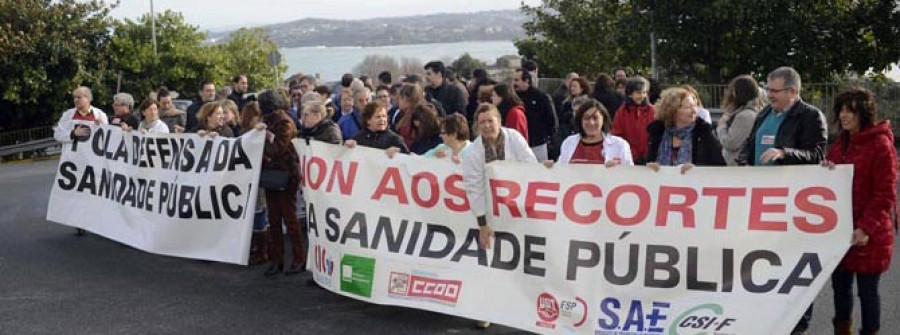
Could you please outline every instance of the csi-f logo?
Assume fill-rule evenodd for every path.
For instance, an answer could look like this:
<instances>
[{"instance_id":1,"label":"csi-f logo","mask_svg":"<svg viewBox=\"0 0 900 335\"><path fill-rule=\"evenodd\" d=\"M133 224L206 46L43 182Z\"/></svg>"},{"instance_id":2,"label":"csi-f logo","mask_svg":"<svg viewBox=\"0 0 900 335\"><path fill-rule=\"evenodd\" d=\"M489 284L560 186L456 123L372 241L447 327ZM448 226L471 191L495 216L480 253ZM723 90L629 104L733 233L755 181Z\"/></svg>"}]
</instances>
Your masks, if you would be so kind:
<instances>
[{"instance_id":1,"label":"csi-f logo","mask_svg":"<svg viewBox=\"0 0 900 335\"><path fill-rule=\"evenodd\" d=\"M668 335L677 335L687 333L694 335L719 334L728 327L734 325L737 319L723 316L725 310L721 305L713 303L708 303L695 306L680 314L669 327Z\"/></svg>"},{"instance_id":2,"label":"csi-f logo","mask_svg":"<svg viewBox=\"0 0 900 335\"><path fill-rule=\"evenodd\" d=\"M333 273L334 267L334 262L329 254L328 255L327 249L319 245L315 245L314 250L314 254L315 258L314 263L316 271L331 277Z\"/></svg>"},{"instance_id":3,"label":"csi-f logo","mask_svg":"<svg viewBox=\"0 0 900 335\"><path fill-rule=\"evenodd\" d=\"M598 325L601 330L596 332L596 334L663 334L664 330L663 323L667 318L666 314L670 306L668 302L653 301L649 306L640 300L620 301L615 298L610 297L602 300L600 304L600 316L598 320Z\"/></svg>"}]
</instances>

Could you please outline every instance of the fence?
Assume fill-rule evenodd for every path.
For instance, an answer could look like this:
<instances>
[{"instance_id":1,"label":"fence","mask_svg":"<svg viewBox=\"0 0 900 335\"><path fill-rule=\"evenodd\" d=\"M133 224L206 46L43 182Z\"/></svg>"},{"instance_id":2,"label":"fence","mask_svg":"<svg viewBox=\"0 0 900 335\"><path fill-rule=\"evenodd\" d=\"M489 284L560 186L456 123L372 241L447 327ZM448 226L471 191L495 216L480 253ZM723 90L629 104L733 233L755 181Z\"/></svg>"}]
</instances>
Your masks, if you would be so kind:
<instances>
[{"instance_id":1,"label":"fence","mask_svg":"<svg viewBox=\"0 0 900 335\"><path fill-rule=\"evenodd\" d=\"M41 127L0 133L0 161L20 159L43 155L48 153L48 149L56 148L60 145L53 139L53 133L52 126Z\"/></svg>"}]
</instances>

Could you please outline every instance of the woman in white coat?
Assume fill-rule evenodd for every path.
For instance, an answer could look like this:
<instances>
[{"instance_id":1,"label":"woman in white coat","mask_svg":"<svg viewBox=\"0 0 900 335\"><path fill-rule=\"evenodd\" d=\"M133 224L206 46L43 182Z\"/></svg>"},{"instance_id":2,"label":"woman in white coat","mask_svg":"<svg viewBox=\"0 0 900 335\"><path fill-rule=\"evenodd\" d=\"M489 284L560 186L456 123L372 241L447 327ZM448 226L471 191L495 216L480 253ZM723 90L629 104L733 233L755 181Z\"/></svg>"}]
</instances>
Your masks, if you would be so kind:
<instances>
[{"instance_id":1,"label":"woman in white coat","mask_svg":"<svg viewBox=\"0 0 900 335\"><path fill-rule=\"evenodd\" d=\"M490 249L494 231L487 225L486 216L488 204L485 192L485 187L487 180L485 169L486 164L500 160L505 160L536 163L537 160L524 138L518 131L500 126L502 122L501 115L495 106L488 104L481 104L476 111L474 117L477 123L478 137L463 151L462 158L462 167L463 185L469 199L472 212L476 217L480 231L479 238L479 247L483 249ZM488 322L482 321L477 324L480 329L489 326Z\"/></svg>"},{"instance_id":2,"label":"woman in white coat","mask_svg":"<svg viewBox=\"0 0 900 335\"><path fill-rule=\"evenodd\" d=\"M609 113L601 103L594 99L589 99L576 110L573 124L576 134L567 137L563 142L560 149L559 164L602 164L611 167L623 164L629 166L634 165L630 147L627 141L617 136L609 134L611 127ZM548 167L553 166L553 161L544 161L544 165Z\"/></svg>"}]
</instances>

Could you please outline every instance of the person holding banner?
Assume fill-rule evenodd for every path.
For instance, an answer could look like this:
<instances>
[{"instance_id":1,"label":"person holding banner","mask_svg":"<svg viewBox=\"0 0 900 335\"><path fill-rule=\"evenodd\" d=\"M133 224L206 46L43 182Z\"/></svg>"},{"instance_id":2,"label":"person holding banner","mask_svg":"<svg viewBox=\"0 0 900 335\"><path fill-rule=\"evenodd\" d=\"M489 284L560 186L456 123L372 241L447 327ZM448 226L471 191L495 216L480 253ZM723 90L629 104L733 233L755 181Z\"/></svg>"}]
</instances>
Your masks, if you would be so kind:
<instances>
[{"instance_id":1,"label":"person holding banner","mask_svg":"<svg viewBox=\"0 0 900 335\"><path fill-rule=\"evenodd\" d=\"M75 107L65 111L61 116L53 130L55 140L62 143L70 143L76 139L87 139L90 135L90 124L99 125L109 124L106 114L101 110L91 105L92 97L91 91L88 87L82 86L78 86L72 93ZM76 235L83 236L85 233L84 229L76 228Z\"/></svg>"},{"instance_id":2,"label":"person holding banner","mask_svg":"<svg viewBox=\"0 0 900 335\"><path fill-rule=\"evenodd\" d=\"M158 103L156 100L149 98L143 101L139 107L142 120L137 128L142 132L157 133L161 133L166 134L170 132L167 125L159 118Z\"/></svg>"},{"instance_id":3,"label":"person holding banner","mask_svg":"<svg viewBox=\"0 0 900 335\"><path fill-rule=\"evenodd\" d=\"M852 285L855 277L857 281L857 290L860 301L862 321L861 334L876 334L880 327L880 300L878 288L881 273L888 270L892 256L894 240L894 228L892 224L892 212L896 207L897 170L898 166L893 134L888 120L879 121L874 95L865 89L854 88L837 96L834 103L834 120L841 130L840 136L828 150L824 165L832 169L837 164L850 164L854 165L852 200L853 224L852 245L831 277L834 296L835 315L833 321L835 334L853 334L851 314L853 309Z\"/></svg>"},{"instance_id":4,"label":"person holding banner","mask_svg":"<svg viewBox=\"0 0 900 335\"><path fill-rule=\"evenodd\" d=\"M218 102L212 101L214 102L207 102L202 106L197 114L198 126L197 133L202 136L206 134L213 136L219 135L227 137L234 137L234 134L231 129L225 125L224 118L224 114L223 110Z\"/></svg>"},{"instance_id":5,"label":"person holding banner","mask_svg":"<svg viewBox=\"0 0 900 335\"><path fill-rule=\"evenodd\" d=\"M823 113L818 108L800 100L801 80L799 73L791 67L781 67L772 71L767 77L767 91L770 104L757 115L751 132L744 144L738 158L738 164L758 166L816 164L822 163L827 141L827 127ZM812 316L812 305L810 305L793 330L791 334L805 334Z\"/></svg>"},{"instance_id":6,"label":"person holding banner","mask_svg":"<svg viewBox=\"0 0 900 335\"><path fill-rule=\"evenodd\" d=\"M465 149L471 143L469 140L469 127L465 117L457 113L445 116L441 121L440 130L440 135L443 143L423 154L424 157L432 157L439 158L450 157L453 162L457 164L461 162L462 155L466 153Z\"/></svg>"},{"instance_id":7,"label":"person holding banner","mask_svg":"<svg viewBox=\"0 0 900 335\"><path fill-rule=\"evenodd\" d=\"M301 119L301 129L299 129L298 138L316 140L333 144L340 144L342 140L342 136L339 127L331 119L327 118L327 109L325 105L318 101L302 104Z\"/></svg>"},{"instance_id":8,"label":"person holding banner","mask_svg":"<svg viewBox=\"0 0 900 335\"><path fill-rule=\"evenodd\" d=\"M623 164L630 166L634 165L629 144L622 138L610 134L611 120L608 112L601 102L589 97L586 102L579 105L575 111L572 124L575 134L567 137L563 142L560 149L559 164L581 163L594 164L605 164L607 168ZM545 166L552 167L553 161L544 161Z\"/></svg>"},{"instance_id":9,"label":"person holding banner","mask_svg":"<svg viewBox=\"0 0 900 335\"><path fill-rule=\"evenodd\" d=\"M303 242L297 214L297 196L300 182L299 163L299 157L291 142L297 133L293 120L287 115L288 104L281 94L268 90L258 95L258 104L262 113L262 121L267 125L268 131L263 156L263 165L264 169L288 172L288 178L285 190L266 189L266 199L268 214L270 244L268 250L270 265L263 275L270 277L283 272L287 275L297 274L305 270L306 256L306 248ZM292 263L288 269L284 270L284 237L283 226L287 227L287 234L291 241Z\"/></svg>"},{"instance_id":10,"label":"person holding banner","mask_svg":"<svg viewBox=\"0 0 900 335\"><path fill-rule=\"evenodd\" d=\"M489 163L500 160L507 160L532 163L537 163L537 159L526 140L518 131L508 128L502 127L502 121L501 114L495 106L490 104L481 104L476 111L474 118L477 123L478 137L464 150L462 168L463 186L470 201L471 211L476 217L479 230L479 247L484 250L490 249L493 237L493 231L487 224L486 214L487 216L488 199L485 193L487 179L485 166ZM476 325L480 328L487 328L491 323L484 321L479 321Z\"/></svg>"},{"instance_id":11,"label":"person holding banner","mask_svg":"<svg viewBox=\"0 0 900 335\"><path fill-rule=\"evenodd\" d=\"M349 148L353 148L358 145L368 147L385 150L389 158L392 157L398 152L409 154L409 150L402 138L388 128L387 113L387 107L378 101L369 103L364 107L362 115L364 127L361 132L356 135L351 140L347 140L344 145Z\"/></svg>"},{"instance_id":12,"label":"person holding banner","mask_svg":"<svg viewBox=\"0 0 900 335\"><path fill-rule=\"evenodd\" d=\"M647 166L655 171L659 171L660 166L681 166L681 172L684 173L695 165L704 166L725 166L727 162L723 159L721 146L713 133L711 125L698 116L695 95L690 91L680 87L668 89L662 92L661 99L656 109L655 121L647 126L649 141L647 160Z\"/></svg>"}]
</instances>

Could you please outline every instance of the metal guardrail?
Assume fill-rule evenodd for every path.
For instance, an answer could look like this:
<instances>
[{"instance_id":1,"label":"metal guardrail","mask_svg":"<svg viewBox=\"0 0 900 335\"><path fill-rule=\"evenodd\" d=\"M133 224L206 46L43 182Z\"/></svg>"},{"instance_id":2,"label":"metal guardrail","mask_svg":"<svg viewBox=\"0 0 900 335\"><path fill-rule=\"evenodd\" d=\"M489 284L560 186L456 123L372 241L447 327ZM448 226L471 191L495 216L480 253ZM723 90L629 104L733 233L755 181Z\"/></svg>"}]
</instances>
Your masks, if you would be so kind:
<instances>
[{"instance_id":1,"label":"metal guardrail","mask_svg":"<svg viewBox=\"0 0 900 335\"><path fill-rule=\"evenodd\" d=\"M22 159L27 157L42 156L55 153L53 148L59 148L59 143L54 140L52 126L45 126L36 128L0 133L0 161Z\"/></svg>"}]
</instances>

